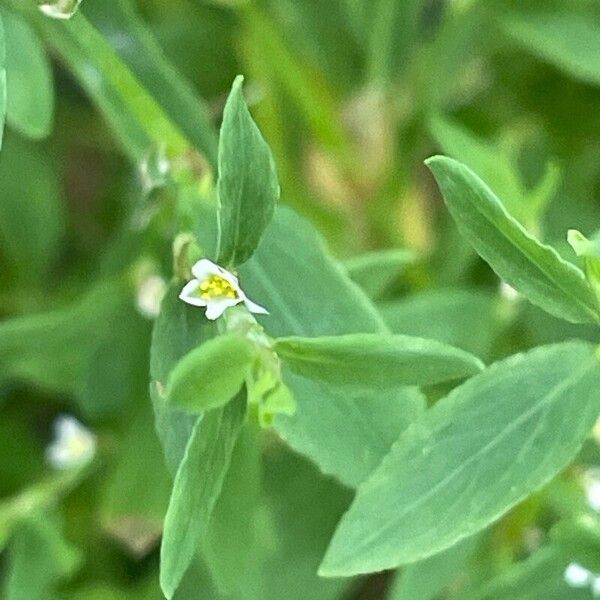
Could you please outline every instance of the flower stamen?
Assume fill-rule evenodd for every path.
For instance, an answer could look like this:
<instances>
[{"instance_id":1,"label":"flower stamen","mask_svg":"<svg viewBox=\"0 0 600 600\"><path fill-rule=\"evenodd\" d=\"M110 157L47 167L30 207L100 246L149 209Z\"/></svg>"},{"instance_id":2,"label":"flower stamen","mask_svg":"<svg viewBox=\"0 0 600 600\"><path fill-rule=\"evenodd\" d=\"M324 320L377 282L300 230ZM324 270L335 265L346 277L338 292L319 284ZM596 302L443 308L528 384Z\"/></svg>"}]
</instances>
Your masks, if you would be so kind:
<instances>
[{"instance_id":1,"label":"flower stamen","mask_svg":"<svg viewBox=\"0 0 600 600\"><path fill-rule=\"evenodd\" d=\"M206 300L216 298L228 298L233 299L238 297L236 290L234 288L229 281L218 275L212 275L200 283L199 288L199 297Z\"/></svg>"}]
</instances>

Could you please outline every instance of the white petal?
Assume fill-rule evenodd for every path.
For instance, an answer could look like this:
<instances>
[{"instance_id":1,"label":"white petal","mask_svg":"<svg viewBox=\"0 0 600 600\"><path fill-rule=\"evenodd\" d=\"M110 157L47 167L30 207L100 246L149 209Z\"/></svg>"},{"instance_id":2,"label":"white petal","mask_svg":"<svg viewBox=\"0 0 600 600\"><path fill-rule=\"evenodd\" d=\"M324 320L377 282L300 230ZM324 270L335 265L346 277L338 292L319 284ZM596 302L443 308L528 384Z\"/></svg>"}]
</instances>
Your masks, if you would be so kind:
<instances>
[{"instance_id":1,"label":"white petal","mask_svg":"<svg viewBox=\"0 0 600 600\"><path fill-rule=\"evenodd\" d=\"M211 275L220 274L220 267L208 259L204 258L197 261L192 267L192 272L195 278L200 281L204 280Z\"/></svg>"},{"instance_id":2,"label":"white petal","mask_svg":"<svg viewBox=\"0 0 600 600\"><path fill-rule=\"evenodd\" d=\"M244 303L247 308L251 313L260 314L269 314L268 310L252 301L245 296L244 297Z\"/></svg>"},{"instance_id":3,"label":"white petal","mask_svg":"<svg viewBox=\"0 0 600 600\"><path fill-rule=\"evenodd\" d=\"M207 305L206 311L205 315L207 319L211 320L215 320L222 315L225 310L230 307L234 306L242 301L241 297L233 299L229 298L222 298L220 299L215 299L210 301Z\"/></svg>"},{"instance_id":4,"label":"white petal","mask_svg":"<svg viewBox=\"0 0 600 600\"><path fill-rule=\"evenodd\" d=\"M48 462L53 468L60 469L67 469L85 464L91 460L94 456L96 448L96 436L73 417L66 415L58 417L54 424L54 430L55 434L53 440L46 449L46 458Z\"/></svg>"},{"instance_id":5,"label":"white petal","mask_svg":"<svg viewBox=\"0 0 600 600\"><path fill-rule=\"evenodd\" d=\"M584 587L591 583L592 573L577 563L570 563L566 569L564 574L565 582L572 587Z\"/></svg>"},{"instance_id":6,"label":"white petal","mask_svg":"<svg viewBox=\"0 0 600 600\"><path fill-rule=\"evenodd\" d=\"M198 289L200 285L200 281L193 279L185 285L179 295L179 299L191 305L198 306L202 307L207 306L207 301L201 298L195 294Z\"/></svg>"},{"instance_id":7,"label":"white petal","mask_svg":"<svg viewBox=\"0 0 600 600\"><path fill-rule=\"evenodd\" d=\"M192 270L194 277L200 281L203 281L213 275L218 275L230 283L235 290L241 296L238 278L233 274L225 269L214 263L208 259L202 258L193 265Z\"/></svg>"},{"instance_id":8,"label":"white petal","mask_svg":"<svg viewBox=\"0 0 600 600\"><path fill-rule=\"evenodd\" d=\"M596 512L600 512L600 480L590 480L586 487L586 496L589 507Z\"/></svg>"}]
</instances>

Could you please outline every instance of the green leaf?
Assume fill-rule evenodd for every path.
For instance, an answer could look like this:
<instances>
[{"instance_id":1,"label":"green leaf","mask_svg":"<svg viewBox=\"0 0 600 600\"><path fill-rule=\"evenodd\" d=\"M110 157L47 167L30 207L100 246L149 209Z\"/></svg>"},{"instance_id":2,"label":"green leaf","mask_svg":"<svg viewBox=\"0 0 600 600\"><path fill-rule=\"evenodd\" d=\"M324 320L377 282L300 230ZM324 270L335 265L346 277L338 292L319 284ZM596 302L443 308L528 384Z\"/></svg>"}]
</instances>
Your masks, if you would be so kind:
<instances>
[{"instance_id":1,"label":"green leaf","mask_svg":"<svg viewBox=\"0 0 600 600\"><path fill-rule=\"evenodd\" d=\"M6 65L8 94L7 99L7 121L9 125L28 137L36 139L46 137L51 130L54 107L54 93L51 68L45 50L33 29L22 19L7 11L2 11L2 17L5 23Z\"/></svg>"},{"instance_id":2,"label":"green leaf","mask_svg":"<svg viewBox=\"0 0 600 600\"><path fill-rule=\"evenodd\" d=\"M437 597L443 588L460 575L466 564L475 552L480 537L475 536L465 539L448 549L429 558L404 567L397 576L391 589L388 600L431 600Z\"/></svg>"},{"instance_id":3,"label":"green leaf","mask_svg":"<svg viewBox=\"0 0 600 600\"><path fill-rule=\"evenodd\" d=\"M271 152L249 112L242 93L243 77L238 76L234 82L226 104L220 133L218 162L219 168L218 190L219 204L218 216L219 220L219 264L233 266L241 264L248 260L257 247L265 229L272 217L275 205L279 197L279 187L275 165Z\"/></svg>"},{"instance_id":4,"label":"green leaf","mask_svg":"<svg viewBox=\"0 0 600 600\"><path fill-rule=\"evenodd\" d=\"M55 518L43 513L31 517L16 531L9 549L9 560L3 595L6 600L45 600L53 596L55 588L59 581L73 572L80 562L79 552L67 543Z\"/></svg>"},{"instance_id":5,"label":"green leaf","mask_svg":"<svg viewBox=\"0 0 600 600\"><path fill-rule=\"evenodd\" d=\"M572 557L572 561L580 564L595 573L600 573L600 515L583 513L576 518L565 519L558 523L551 531L551 540L562 549L565 555Z\"/></svg>"},{"instance_id":6,"label":"green leaf","mask_svg":"<svg viewBox=\"0 0 600 600\"><path fill-rule=\"evenodd\" d=\"M494 365L457 388L404 433L372 475L360 486L355 500L338 527L321 567L322 574L329 576L349 575L377 571L420 560L443 550L483 529L520 501L545 484L572 460L590 431L599 413L600 363L591 346L581 341L539 348L510 358Z\"/></svg>"},{"instance_id":7,"label":"green leaf","mask_svg":"<svg viewBox=\"0 0 600 600\"><path fill-rule=\"evenodd\" d=\"M472 132L458 124L441 117L431 119L430 128L434 137L445 153L470 167L482 180L486 182L495 194L502 199L509 213L525 226L529 225L537 227L543 211L556 192L560 179L560 171L554 162L548 162L545 171L533 187L525 185L519 167L520 152L522 141L509 138L491 141L481 139Z\"/></svg>"},{"instance_id":8,"label":"green leaf","mask_svg":"<svg viewBox=\"0 0 600 600\"><path fill-rule=\"evenodd\" d=\"M319 562L338 521L351 499L351 493L331 479L320 474L314 465L291 451L287 450L283 452L269 453L265 456L265 485L268 503L272 510L272 527L270 543L271 552L265 568L267 583L266 594L259 596L259 600L338 600L346 597L354 581L347 579L326 579L316 576Z\"/></svg>"},{"instance_id":9,"label":"green leaf","mask_svg":"<svg viewBox=\"0 0 600 600\"><path fill-rule=\"evenodd\" d=\"M580 269L562 259L552 247L542 244L525 230L515 219L510 216L498 198L471 170L457 161L443 156L436 156L425 161L435 176L446 203L462 234L502 279L519 291L531 301L551 314L572 322L600 322L597 303L593 293Z\"/></svg>"},{"instance_id":10,"label":"green leaf","mask_svg":"<svg viewBox=\"0 0 600 600\"><path fill-rule=\"evenodd\" d=\"M134 558L141 559L157 546L162 532L163 518L167 508L171 487L171 478L164 464L162 452L156 433L152 411L145 396L140 396L141 402L133 414L128 414L122 421L124 428L110 468L110 472L105 476L100 511L103 528L114 538L127 548Z\"/></svg>"},{"instance_id":11,"label":"green leaf","mask_svg":"<svg viewBox=\"0 0 600 600\"><path fill-rule=\"evenodd\" d=\"M587 83L600 85L600 32L598 26L600 15L597 4L593 2L568 4L547 2L539 4L535 8L525 3L521 6L517 4L498 11L500 25L505 33L526 49L570 75Z\"/></svg>"},{"instance_id":12,"label":"green leaf","mask_svg":"<svg viewBox=\"0 0 600 600\"><path fill-rule=\"evenodd\" d=\"M482 180L486 182L497 196L502 198L510 214L522 222L527 215L526 191L519 178L514 156L508 156L500 145L479 139L471 132L457 124L439 117L431 120L430 128L437 142L441 147L443 152L469 166Z\"/></svg>"},{"instance_id":13,"label":"green leaf","mask_svg":"<svg viewBox=\"0 0 600 600\"><path fill-rule=\"evenodd\" d=\"M87 469L84 467L65 470L50 475L30 485L19 493L11 497L5 498L0 502L0 550L4 549L5 544L20 525L35 517L36 513L40 513L54 506L75 487L80 483L87 473Z\"/></svg>"},{"instance_id":14,"label":"green leaf","mask_svg":"<svg viewBox=\"0 0 600 600\"><path fill-rule=\"evenodd\" d=\"M202 544L202 554L223 596L245 598L261 598L260 594L265 592L265 583L264 570L266 557L271 554L271 535L269 517L263 490L261 430L256 427L245 427L241 431L236 443L222 490L212 514L210 523Z\"/></svg>"},{"instance_id":15,"label":"green leaf","mask_svg":"<svg viewBox=\"0 0 600 600\"><path fill-rule=\"evenodd\" d=\"M165 596L170 599L175 592L183 576L194 556L200 541L206 533L213 508L221 492L223 482L229 466L234 446L244 420L246 403L245 394L240 394L237 398L221 409L210 411L198 419L187 445L184 456L178 468L168 509L165 517L164 530L161 547L160 584Z\"/></svg>"},{"instance_id":16,"label":"green leaf","mask_svg":"<svg viewBox=\"0 0 600 600\"><path fill-rule=\"evenodd\" d=\"M405 0L401 3L394 0L375 0L371 5L372 15L368 62L369 75L375 84L384 85L398 78L402 71L411 60L411 55L415 48L421 23L423 8L423 0Z\"/></svg>"},{"instance_id":17,"label":"green leaf","mask_svg":"<svg viewBox=\"0 0 600 600\"><path fill-rule=\"evenodd\" d=\"M6 320L0 323L0 365L3 379L8 378L30 382L44 389L65 393L73 393L77 391L90 359L97 346L97 337L102 328L113 326L115 316L124 297L124 291L119 283L107 282L99 284L78 301L67 307L46 313L29 315Z\"/></svg>"},{"instance_id":18,"label":"green leaf","mask_svg":"<svg viewBox=\"0 0 600 600\"><path fill-rule=\"evenodd\" d=\"M104 36L108 40L128 39L126 44L113 43L114 50L161 107L169 118L206 158L211 167L217 168L217 137L215 129L211 121L208 107L197 95L188 81L186 81L167 59L152 33L138 14L133 3L128 0L115 0L109 3L99 0L86 0L85 14Z\"/></svg>"},{"instance_id":19,"label":"green leaf","mask_svg":"<svg viewBox=\"0 0 600 600\"><path fill-rule=\"evenodd\" d=\"M323 381L338 386L352 386L356 388L371 388L382 390L404 385L429 385L473 375L483 369L483 364L479 359L464 351L433 340L399 335L363 334L347 334L339 336L327 336L312 338L295 337L281 338L274 341L274 349L294 371L306 377Z\"/></svg>"},{"instance_id":20,"label":"green leaf","mask_svg":"<svg viewBox=\"0 0 600 600\"><path fill-rule=\"evenodd\" d=\"M131 158L136 161L141 161L146 157L150 148L165 145L168 155L182 156L189 152L190 144L178 127L171 121L163 108L140 82L125 63L113 50L97 29L81 13L67 22L58 22L39 14L32 16L42 35L47 42L63 59L84 89L101 110Z\"/></svg>"},{"instance_id":21,"label":"green leaf","mask_svg":"<svg viewBox=\"0 0 600 600\"><path fill-rule=\"evenodd\" d=\"M167 402L172 405L194 413L222 406L232 399L240 389L247 375L255 354L252 345L245 339L235 334L226 334L210 340L190 352L180 360L171 372L168 381L166 391Z\"/></svg>"},{"instance_id":22,"label":"green leaf","mask_svg":"<svg viewBox=\"0 0 600 600\"><path fill-rule=\"evenodd\" d=\"M565 581L565 571L573 561L571 556L555 545L549 545L540 549L525 560L516 563L501 571L499 575L473 592L466 594L464 600L589 600L593 597L589 585L579 588L572 587Z\"/></svg>"},{"instance_id":23,"label":"green leaf","mask_svg":"<svg viewBox=\"0 0 600 600\"><path fill-rule=\"evenodd\" d=\"M252 259L240 269L242 285L248 296L268 309L271 314L258 317L271 336L301 335L305 336L334 335L356 332L385 332L385 326L373 305L357 285L350 280L339 263L331 257L322 239L307 221L288 208L279 207L272 222L268 227L260 246Z\"/></svg>"},{"instance_id":24,"label":"green leaf","mask_svg":"<svg viewBox=\"0 0 600 600\"><path fill-rule=\"evenodd\" d=\"M279 208L256 253L241 270L241 282L248 295L268 308L271 314L258 317L269 335L276 337L295 335L305 336L336 335L357 332L383 332L385 328L373 305L364 294L346 275L340 265L329 256L321 239L307 222L288 209ZM400 387L383 393L377 390L341 390L336 386L314 381L286 372L283 378L292 391L297 404L297 412L292 416L278 415L273 423L278 433L297 451L311 458L325 473L332 474L348 485L355 486L378 464L403 429L424 410L424 398L415 388Z\"/></svg>"},{"instance_id":25,"label":"green leaf","mask_svg":"<svg viewBox=\"0 0 600 600\"><path fill-rule=\"evenodd\" d=\"M216 324L206 319L203 312L182 302L178 296L184 284L174 280L169 287L162 301L160 314L156 321L153 329L150 356L150 376L151 380L150 391L155 413L157 431L162 443L168 468L174 475L183 457L188 440L198 420L198 416L167 406L164 397L164 391L171 371L183 356L216 334Z\"/></svg>"},{"instance_id":26,"label":"green leaf","mask_svg":"<svg viewBox=\"0 0 600 600\"><path fill-rule=\"evenodd\" d=\"M379 310L392 333L431 338L462 349L483 358L489 356L494 340L501 326L501 304L500 297L483 291L459 289L432 289L410 295L400 300L389 301L378 305Z\"/></svg>"},{"instance_id":27,"label":"green leaf","mask_svg":"<svg viewBox=\"0 0 600 600\"><path fill-rule=\"evenodd\" d=\"M64 200L55 166L48 155L48 150L13 134L6 136L0 163L0 178L2 182L0 189L0 244L2 251L9 263L10 272L23 281L30 283L40 277L47 278L57 261L66 227Z\"/></svg>"},{"instance_id":28,"label":"green leaf","mask_svg":"<svg viewBox=\"0 0 600 600\"><path fill-rule=\"evenodd\" d=\"M408 250L392 249L360 255L347 260L344 264L351 279L358 284L369 297L375 299L382 295L386 290L403 271L407 265L411 264L415 259L414 253Z\"/></svg>"},{"instance_id":29,"label":"green leaf","mask_svg":"<svg viewBox=\"0 0 600 600\"><path fill-rule=\"evenodd\" d=\"M598 304L600 307L600 238L589 240L577 230L568 230L568 241L578 257L583 258L585 269L586 277L598 300Z\"/></svg>"},{"instance_id":30,"label":"green leaf","mask_svg":"<svg viewBox=\"0 0 600 600\"><path fill-rule=\"evenodd\" d=\"M5 28L4 27L2 14L0 14L0 150L2 146L3 137L7 106L6 57Z\"/></svg>"}]
</instances>

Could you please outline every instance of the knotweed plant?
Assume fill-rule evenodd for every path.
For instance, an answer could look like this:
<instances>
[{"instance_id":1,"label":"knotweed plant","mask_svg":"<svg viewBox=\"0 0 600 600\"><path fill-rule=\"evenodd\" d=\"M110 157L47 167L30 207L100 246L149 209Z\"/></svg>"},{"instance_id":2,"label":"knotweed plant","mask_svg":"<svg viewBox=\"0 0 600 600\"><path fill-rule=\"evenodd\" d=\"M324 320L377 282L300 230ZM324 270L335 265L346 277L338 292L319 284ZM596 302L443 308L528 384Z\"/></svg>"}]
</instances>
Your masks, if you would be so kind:
<instances>
[{"instance_id":1,"label":"knotweed plant","mask_svg":"<svg viewBox=\"0 0 600 600\"><path fill-rule=\"evenodd\" d=\"M454 121L488 124L510 112L511 99L477 104L494 85L478 71L461 71L467 41L488 25L511 49L533 46L520 74L533 87L557 74L530 75L530 61L542 60L586 83L564 94L585 93L590 118L573 125L580 159L569 164L586 180L598 175L598 137L590 141L585 130L597 126L600 42L596 6L570 3L452 2L292 2L217 2L197 10L221 23L216 40L241 27L239 47L248 76L227 77L227 90L210 112L165 56L184 66L175 34L187 31L195 2L137 3L174 52L164 54L130 0L47 1L0 0L0 119L10 129L0 156L0 185L12 186L0 199L0 249L4 321L0 322L0 386L6 406L0 451L8 456L0 518L5 578L3 598L305 600L354 598L503 600L600 598L600 237L597 205L583 215L575 203L554 229L556 244L542 242L545 212L555 196L557 213L569 202L571 176L523 142L534 122L525 122L497 146L482 141ZM19 150L20 136L38 139L50 134L54 99L49 55L55 60L66 95L56 105L62 127L45 143L73 155L65 180L77 201L70 218L56 198L62 194L43 153ZM310 47L344 38L351 50L330 54L337 89L298 59L271 19L273 13ZM130 164L118 158L99 122L85 121L94 109L68 110L71 95L81 104L83 91L104 118ZM343 65L354 60L364 64L369 83L339 110L330 108L356 84ZM294 113L311 131L312 142L294 147ZM395 58L418 42L422 50L406 72ZM103 194L116 193L106 231L101 227ZM397 72L413 97L390 97ZM203 59L201 66L218 86L222 66ZM277 94L291 97L295 112L278 113ZM31 204L13 201L23 188L32 196ZM336 10L327 38L323 13ZM463 73L461 81L449 81L445 69ZM543 94L530 90L532 111ZM393 248L401 236L411 250ZM330 222L349 219L333 233ZM393 123L407 139L395 140ZM496 76L511 77L501 63ZM506 147L527 149L513 157Z\"/></svg>"}]
</instances>

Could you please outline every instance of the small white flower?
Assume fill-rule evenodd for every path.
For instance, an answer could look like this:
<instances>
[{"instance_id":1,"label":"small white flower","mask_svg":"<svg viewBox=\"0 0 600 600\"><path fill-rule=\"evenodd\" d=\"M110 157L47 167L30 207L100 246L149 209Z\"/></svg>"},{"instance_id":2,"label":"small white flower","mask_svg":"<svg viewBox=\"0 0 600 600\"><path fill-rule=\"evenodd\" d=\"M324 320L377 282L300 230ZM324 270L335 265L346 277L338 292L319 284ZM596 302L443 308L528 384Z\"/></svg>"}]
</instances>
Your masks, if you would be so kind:
<instances>
[{"instance_id":1,"label":"small white flower","mask_svg":"<svg viewBox=\"0 0 600 600\"><path fill-rule=\"evenodd\" d=\"M570 563L567 567L564 573L564 579L569 586L579 588L585 587L591 584L593 580L593 576L592 573L577 563Z\"/></svg>"},{"instance_id":2,"label":"small white flower","mask_svg":"<svg viewBox=\"0 0 600 600\"><path fill-rule=\"evenodd\" d=\"M593 429L592 436L596 443L596 444L600 445L600 418L598 418L595 424Z\"/></svg>"},{"instance_id":3,"label":"small white flower","mask_svg":"<svg viewBox=\"0 0 600 600\"><path fill-rule=\"evenodd\" d=\"M501 297L508 301L512 302L516 301L519 297L519 293L511 286L502 280L499 286L499 292Z\"/></svg>"},{"instance_id":4,"label":"small white flower","mask_svg":"<svg viewBox=\"0 0 600 600\"><path fill-rule=\"evenodd\" d=\"M171 166L169 159L167 158L165 145L161 145L150 150L140 164L139 170L142 184L145 193L149 193L156 188L164 186L166 184Z\"/></svg>"},{"instance_id":5,"label":"small white flower","mask_svg":"<svg viewBox=\"0 0 600 600\"><path fill-rule=\"evenodd\" d=\"M95 454L96 448L96 436L86 428L74 417L64 415L58 417L54 424L54 439L46 449L46 460L55 469L62 470L82 466L91 461Z\"/></svg>"},{"instance_id":6,"label":"small white flower","mask_svg":"<svg viewBox=\"0 0 600 600\"><path fill-rule=\"evenodd\" d=\"M200 259L192 268L194 279L187 283L178 297L185 302L192 305L206 308L206 319L215 320L228 308L243 303L250 312L258 314L269 314L266 309L250 300L241 289L237 278L231 273L207 259Z\"/></svg>"},{"instance_id":7,"label":"small white flower","mask_svg":"<svg viewBox=\"0 0 600 600\"><path fill-rule=\"evenodd\" d=\"M166 284L163 278L158 275L150 275L141 281L137 289L136 303L138 311L144 316L148 318L153 319L157 317L160 311L161 302L166 290Z\"/></svg>"},{"instance_id":8,"label":"small white flower","mask_svg":"<svg viewBox=\"0 0 600 600\"><path fill-rule=\"evenodd\" d=\"M594 598L600 597L600 576L596 576L593 581L591 587Z\"/></svg>"},{"instance_id":9,"label":"small white flower","mask_svg":"<svg viewBox=\"0 0 600 600\"><path fill-rule=\"evenodd\" d=\"M600 469L591 469L584 474L584 484L587 502L589 507L596 512L600 512Z\"/></svg>"},{"instance_id":10,"label":"small white flower","mask_svg":"<svg viewBox=\"0 0 600 600\"><path fill-rule=\"evenodd\" d=\"M66 20L71 18L77 11L82 0L55 0L55 1L39 5L39 10L47 16L55 19Z\"/></svg>"}]
</instances>

